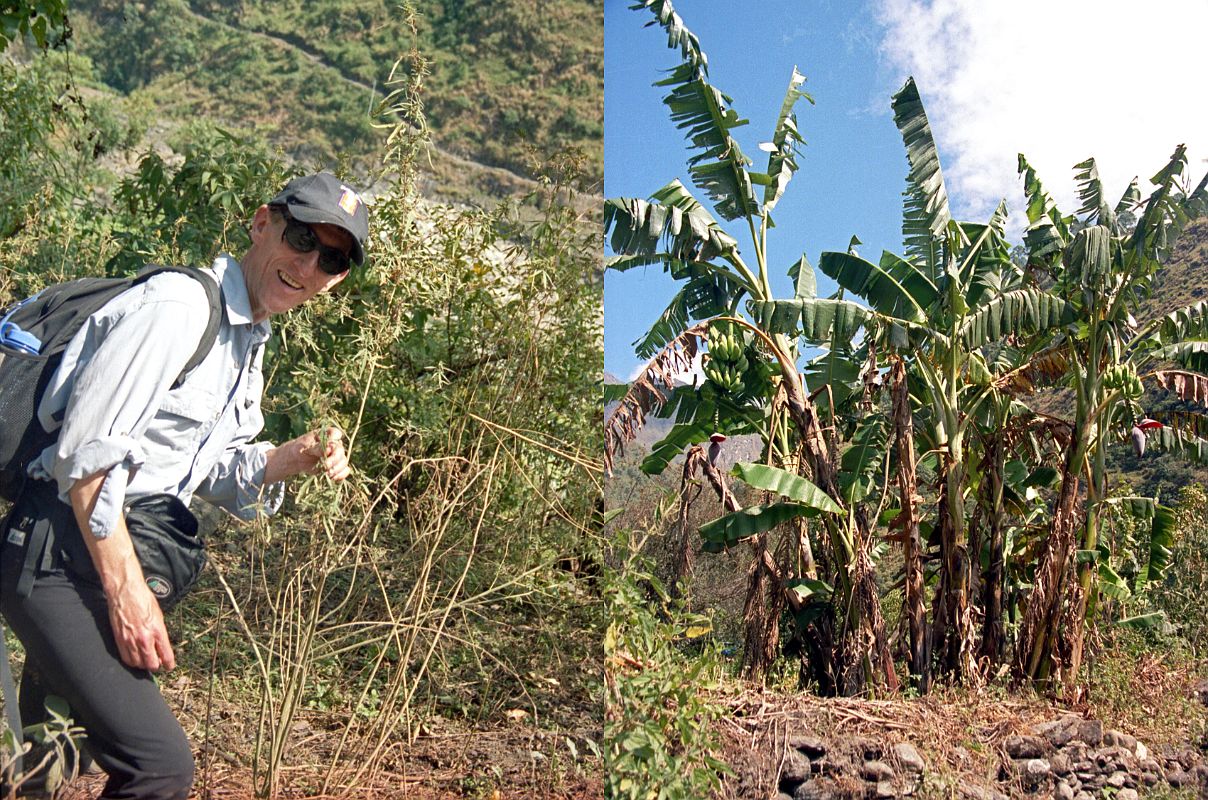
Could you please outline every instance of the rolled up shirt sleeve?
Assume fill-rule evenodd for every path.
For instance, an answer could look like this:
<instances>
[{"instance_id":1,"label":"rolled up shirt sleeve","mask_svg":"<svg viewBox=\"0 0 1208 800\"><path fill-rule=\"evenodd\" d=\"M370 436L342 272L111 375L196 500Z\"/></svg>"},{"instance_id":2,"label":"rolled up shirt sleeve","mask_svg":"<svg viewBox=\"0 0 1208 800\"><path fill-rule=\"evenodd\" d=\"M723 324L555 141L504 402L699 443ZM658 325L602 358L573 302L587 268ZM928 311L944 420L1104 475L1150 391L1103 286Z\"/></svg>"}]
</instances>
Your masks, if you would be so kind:
<instances>
[{"instance_id":1,"label":"rolled up shirt sleeve","mask_svg":"<svg viewBox=\"0 0 1208 800\"><path fill-rule=\"evenodd\" d=\"M108 472L88 524L93 535L104 539L114 530L122 510L129 480L146 459L138 442L201 338L209 317L207 304L170 299L155 299L132 308L106 330L90 359L79 364L55 451L51 477L58 483L60 498L69 502L68 492L80 480L103 471ZM105 327L105 323L90 320L77 336L98 336L89 326Z\"/></svg>"},{"instance_id":2,"label":"rolled up shirt sleeve","mask_svg":"<svg viewBox=\"0 0 1208 800\"><path fill-rule=\"evenodd\" d=\"M195 495L244 520L252 520L262 513L268 515L276 514L283 502L285 491L285 484L280 482L265 486L264 481L268 453L275 445L265 442L249 443L245 441L228 448L197 491Z\"/></svg>"}]
</instances>

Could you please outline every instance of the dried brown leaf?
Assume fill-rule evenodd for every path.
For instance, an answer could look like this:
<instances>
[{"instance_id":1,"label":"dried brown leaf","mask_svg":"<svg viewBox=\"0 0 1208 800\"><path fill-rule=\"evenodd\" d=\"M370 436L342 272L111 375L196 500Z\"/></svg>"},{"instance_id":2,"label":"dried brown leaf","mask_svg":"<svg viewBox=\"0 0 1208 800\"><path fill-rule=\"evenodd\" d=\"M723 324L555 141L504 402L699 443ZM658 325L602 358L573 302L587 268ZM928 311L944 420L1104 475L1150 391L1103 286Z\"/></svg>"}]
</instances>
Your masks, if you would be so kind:
<instances>
[{"instance_id":1,"label":"dried brown leaf","mask_svg":"<svg viewBox=\"0 0 1208 800\"><path fill-rule=\"evenodd\" d=\"M1179 370L1166 370L1153 373L1160 385L1178 395L1182 400L1204 404L1208 401L1208 377L1191 372Z\"/></svg>"},{"instance_id":2,"label":"dried brown leaf","mask_svg":"<svg viewBox=\"0 0 1208 800\"><path fill-rule=\"evenodd\" d=\"M1035 391L1037 385L1054 385L1067 373L1069 365L1068 351L1064 347L1041 352L1034 356L1023 366L999 376L994 382L995 388L1006 391L1015 396L1029 394Z\"/></svg>"},{"instance_id":3,"label":"dried brown leaf","mask_svg":"<svg viewBox=\"0 0 1208 800\"><path fill-rule=\"evenodd\" d=\"M700 340L708 329L709 322L703 322L686 330L670 342L645 365L604 426L605 453L604 460L606 474L611 476L613 459L623 452L624 445L636 438L648 415L657 412L667 401L667 393L674 387L674 377L690 370L699 348Z\"/></svg>"}]
</instances>

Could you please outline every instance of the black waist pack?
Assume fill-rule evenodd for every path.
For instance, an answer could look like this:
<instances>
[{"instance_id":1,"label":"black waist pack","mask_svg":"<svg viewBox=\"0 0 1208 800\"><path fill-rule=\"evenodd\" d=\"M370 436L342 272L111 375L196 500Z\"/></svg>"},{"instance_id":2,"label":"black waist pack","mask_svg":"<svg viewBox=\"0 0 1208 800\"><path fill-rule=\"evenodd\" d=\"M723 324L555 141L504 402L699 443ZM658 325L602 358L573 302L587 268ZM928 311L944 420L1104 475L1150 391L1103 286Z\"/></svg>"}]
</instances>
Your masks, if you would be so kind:
<instances>
[{"instance_id":1,"label":"black waist pack","mask_svg":"<svg viewBox=\"0 0 1208 800\"><path fill-rule=\"evenodd\" d=\"M204 541L198 536L199 522L179 498L166 494L156 494L133 501L126 507L126 523L148 587L156 597L163 611L171 609L196 585L207 562Z\"/></svg>"},{"instance_id":2,"label":"black waist pack","mask_svg":"<svg viewBox=\"0 0 1208 800\"><path fill-rule=\"evenodd\" d=\"M180 499L171 494L151 494L128 503L126 507L126 525L149 589L163 611L171 609L196 585L205 567L205 544L199 536L197 518ZM81 532L70 506L58 499L52 485L41 486L42 481L31 481L36 487L32 493L28 491L14 509L13 518L26 517L30 525L30 537L24 572L32 572L47 565L47 557L57 550L71 575L99 584L100 578L83 537L93 534ZM22 575L22 583L34 577Z\"/></svg>"}]
</instances>

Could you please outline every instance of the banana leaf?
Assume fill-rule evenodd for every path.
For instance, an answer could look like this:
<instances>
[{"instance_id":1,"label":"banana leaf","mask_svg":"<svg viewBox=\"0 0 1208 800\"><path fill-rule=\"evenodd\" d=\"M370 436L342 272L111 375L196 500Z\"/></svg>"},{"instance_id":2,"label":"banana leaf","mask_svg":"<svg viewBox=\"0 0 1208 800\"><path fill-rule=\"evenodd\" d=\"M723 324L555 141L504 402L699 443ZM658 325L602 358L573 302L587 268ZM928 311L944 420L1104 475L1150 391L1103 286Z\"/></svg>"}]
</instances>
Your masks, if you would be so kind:
<instances>
[{"instance_id":1,"label":"banana leaf","mask_svg":"<svg viewBox=\"0 0 1208 800\"><path fill-rule=\"evenodd\" d=\"M641 471L648 475L660 475L674 459L682 454L690 445L702 442L708 439L711 432L698 422L683 424L676 424L664 438L655 444L650 454L645 458L640 466Z\"/></svg>"},{"instance_id":2,"label":"banana leaf","mask_svg":"<svg viewBox=\"0 0 1208 800\"><path fill-rule=\"evenodd\" d=\"M739 462L733 467L732 474L754 488L779 494L793 501L804 504L817 510L838 514L843 513L843 509L818 487L803 477L779 468L766 465L746 462Z\"/></svg>"},{"instance_id":3,"label":"banana leaf","mask_svg":"<svg viewBox=\"0 0 1208 800\"><path fill-rule=\"evenodd\" d=\"M702 525L699 531L707 546L728 548L743 540L767 531L785 522L801 517L817 516L820 511L803 503L791 502L781 502L765 506L761 505L750 506L720 517ZM708 552L718 552L707 547Z\"/></svg>"}]
</instances>

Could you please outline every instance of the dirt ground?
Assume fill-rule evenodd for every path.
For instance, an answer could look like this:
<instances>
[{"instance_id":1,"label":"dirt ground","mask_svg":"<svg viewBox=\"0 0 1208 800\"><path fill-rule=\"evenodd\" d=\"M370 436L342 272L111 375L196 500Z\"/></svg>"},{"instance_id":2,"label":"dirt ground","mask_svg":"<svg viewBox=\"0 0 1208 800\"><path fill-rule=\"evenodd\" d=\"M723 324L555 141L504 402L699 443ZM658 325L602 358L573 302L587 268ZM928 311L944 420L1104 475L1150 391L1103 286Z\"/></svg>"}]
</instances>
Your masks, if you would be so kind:
<instances>
[{"instance_id":1,"label":"dirt ground","mask_svg":"<svg viewBox=\"0 0 1208 800\"><path fill-rule=\"evenodd\" d=\"M335 800L339 798L380 798L384 800L525 800L566 800L603 797L602 767L598 758L587 756L571 763L568 752L560 761L551 745L559 744L549 732L519 726L498 730L458 730L452 724L442 723L439 729L420 736L412 746L397 745L390 757L391 769L365 775L335 774L327 792L321 790L326 770L318 761L311 762L307 754L317 756L334 744L321 734L304 738L293 751L277 797L283 800ZM197 753L197 774L193 796L195 800L250 800L254 797L252 768ZM105 778L100 773L81 776L59 795L62 800L90 800L100 793Z\"/></svg>"},{"instance_id":2,"label":"dirt ground","mask_svg":"<svg viewBox=\"0 0 1208 800\"><path fill-rule=\"evenodd\" d=\"M334 800L338 798L380 798L384 800L577 800L603 797L603 766L599 755L601 733L599 715L582 706L586 697L564 697L556 713L533 725L531 717L476 723L433 715L425 719L414 742L387 742L377 771L357 773L357 766L369 760L350 747L339 760L339 769L328 771L341 742L347 720L336 713L300 712L293 725L275 797L284 800ZM193 800L250 800L262 778L253 773L254 725L246 708L220 697L207 700L201 688L182 676L161 686L193 744L196 767ZM99 795L106 779L102 773L81 775L59 794L60 800L91 800Z\"/></svg>"}]
</instances>

